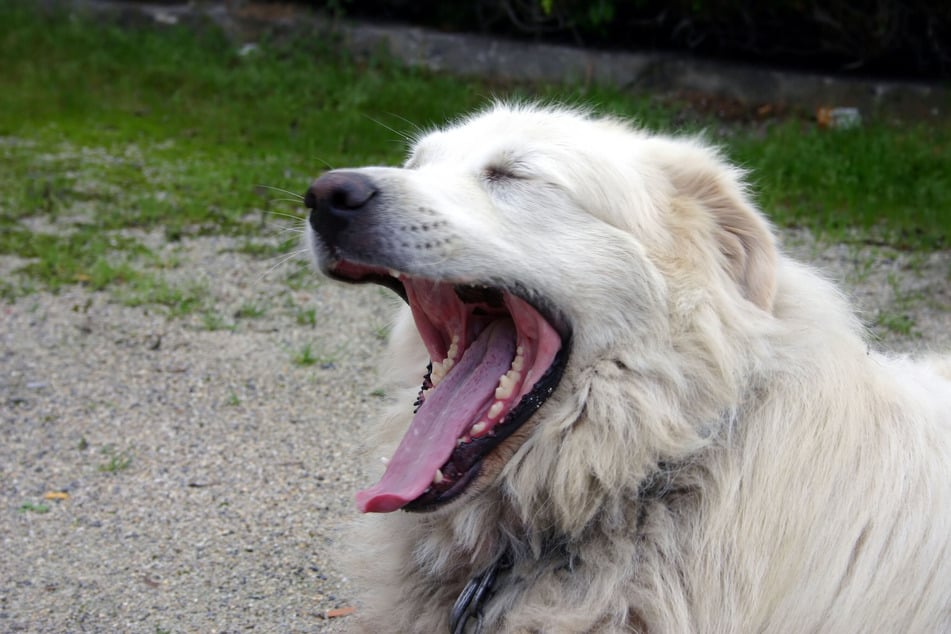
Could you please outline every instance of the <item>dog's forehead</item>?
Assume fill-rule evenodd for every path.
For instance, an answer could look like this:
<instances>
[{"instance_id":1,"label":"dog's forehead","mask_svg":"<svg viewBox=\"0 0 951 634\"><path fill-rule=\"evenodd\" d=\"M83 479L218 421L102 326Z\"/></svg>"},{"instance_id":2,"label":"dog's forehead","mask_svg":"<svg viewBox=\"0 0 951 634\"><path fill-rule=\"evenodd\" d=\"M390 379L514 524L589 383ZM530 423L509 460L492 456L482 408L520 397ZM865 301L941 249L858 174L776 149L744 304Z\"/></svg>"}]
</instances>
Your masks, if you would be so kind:
<instances>
[{"instance_id":1,"label":"dog's forehead","mask_svg":"<svg viewBox=\"0 0 951 634\"><path fill-rule=\"evenodd\" d=\"M570 148L584 148L601 123L574 112L537 109L498 107L443 128L432 131L418 139L407 162L407 167L418 167L429 164L452 164L460 166L479 165L505 160L523 161L535 155L548 154Z\"/></svg>"}]
</instances>

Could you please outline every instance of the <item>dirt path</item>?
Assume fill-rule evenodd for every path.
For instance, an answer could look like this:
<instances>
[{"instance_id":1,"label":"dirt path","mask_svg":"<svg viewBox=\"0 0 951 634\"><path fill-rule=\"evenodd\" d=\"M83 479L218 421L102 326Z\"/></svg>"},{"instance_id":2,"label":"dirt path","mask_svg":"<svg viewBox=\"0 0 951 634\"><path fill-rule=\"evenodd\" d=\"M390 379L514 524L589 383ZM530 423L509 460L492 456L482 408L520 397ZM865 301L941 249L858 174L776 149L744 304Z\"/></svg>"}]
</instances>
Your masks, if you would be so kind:
<instances>
[{"instance_id":1,"label":"dirt path","mask_svg":"<svg viewBox=\"0 0 951 634\"><path fill-rule=\"evenodd\" d=\"M352 605L351 588L335 565L336 545L346 537L339 524L355 515L351 494L365 482L358 449L367 424L383 398L374 368L393 303L380 289L344 287L301 275L295 262L268 273L273 264L234 252L230 240L203 238L175 247L179 267L167 273L172 282L200 281L216 319L194 313L169 320L161 309L124 306L115 295L74 289L54 295L39 292L0 308L0 632L316 632L338 628L347 618L325 619L326 610ZM901 254L882 249L816 245L805 235L788 235L786 248L824 268L854 295L886 348L901 351L938 346L951 349L951 253ZM9 272L16 262L4 261L0 272Z\"/></svg>"}]
</instances>

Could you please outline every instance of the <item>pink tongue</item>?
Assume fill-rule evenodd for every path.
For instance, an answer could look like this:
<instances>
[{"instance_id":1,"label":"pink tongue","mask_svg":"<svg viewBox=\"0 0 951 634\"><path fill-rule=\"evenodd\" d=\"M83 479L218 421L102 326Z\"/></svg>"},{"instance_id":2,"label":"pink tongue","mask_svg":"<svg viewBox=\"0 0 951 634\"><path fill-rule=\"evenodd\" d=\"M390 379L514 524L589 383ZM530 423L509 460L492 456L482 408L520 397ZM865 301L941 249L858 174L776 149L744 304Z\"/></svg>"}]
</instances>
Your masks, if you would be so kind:
<instances>
[{"instance_id":1,"label":"pink tongue","mask_svg":"<svg viewBox=\"0 0 951 634\"><path fill-rule=\"evenodd\" d=\"M469 429L494 395L499 379L510 367L515 355L516 335L514 324L508 320L500 320L490 324L468 348L438 385L426 394L426 399L413 420L379 482L370 488L356 493L357 508L362 512L392 512L421 495L430 485L436 470L448 460L460 436Z\"/></svg>"}]
</instances>

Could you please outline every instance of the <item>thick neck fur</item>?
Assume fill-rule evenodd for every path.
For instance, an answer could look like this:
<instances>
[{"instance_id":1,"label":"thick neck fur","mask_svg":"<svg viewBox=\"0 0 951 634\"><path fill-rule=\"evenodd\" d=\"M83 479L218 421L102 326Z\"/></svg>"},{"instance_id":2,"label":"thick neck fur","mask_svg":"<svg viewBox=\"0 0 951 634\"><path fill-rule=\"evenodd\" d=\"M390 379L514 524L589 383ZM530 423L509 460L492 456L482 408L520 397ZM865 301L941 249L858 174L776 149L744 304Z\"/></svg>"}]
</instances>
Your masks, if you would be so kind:
<instances>
[{"instance_id":1,"label":"thick neck fur","mask_svg":"<svg viewBox=\"0 0 951 634\"><path fill-rule=\"evenodd\" d=\"M465 583L507 551L514 561L485 610L486 622L503 631L551 631L553 614L558 614L557 631L751 631L790 628L779 619L795 609L783 600L796 584L812 583L811 567L838 566L843 587L815 589L815 597L835 597L845 606L877 588L848 586L848 567L874 565L875 549L906 548L910 567L927 554L893 538L899 517L872 518L869 509L841 508L835 494L835 479L851 477L856 465L823 464L827 443L852 443L857 447L855 461L882 444L870 436L894 433L886 420L860 420L887 409L872 401L898 397L876 389L877 365L852 362L867 353L858 328L836 290L807 269L786 261L778 270L780 290L773 317L721 313L720 327L736 330L726 340L743 342L744 352L711 348L701 331L671 339L667 348L630 347L626 356L574 369L544 411L545 427L536 429L502 472L496 487L445 513L365 517L370 533L384 529L388 539L359 541L370 574L401 580L385 598L377 592L363 614L369 630L384 622L393 631L444 632L450 606ZM825 562L805 545L816 542L816 519L787 516L795 500L770 500L770 478L799 478L803 494L830 516L827 540L853 540L853 560ZM869 482L870 496L908 495L917 486L931 493L915 503L925 504L949 485L920 482L912 469L904 482ZM951 526L918 527L917 542L929 547ZM789 473L778 473L774 465L782 452L803 456L790 461ZM835 391L848 390L856 394L845 411ZM771 390L779 382L800 382L798 390ZM817 309L829 312L821 330L814 327ZM768 427L747 436L746 419ZM732 544L730 536L743 534L757 543ZM785 578L770 577L778 558ZM406 623L390 623L395 614L413 616ZM791 429L786 421L805 421L809 428ZM630 540L631 526L637 526L638 540ZM800 395L794 402L773 395ZM696 623L698 613L714 622ZM817 613L817 624L831 617ZM811 629L797 620L797 631Z\"/></svg>"}]
</instances>

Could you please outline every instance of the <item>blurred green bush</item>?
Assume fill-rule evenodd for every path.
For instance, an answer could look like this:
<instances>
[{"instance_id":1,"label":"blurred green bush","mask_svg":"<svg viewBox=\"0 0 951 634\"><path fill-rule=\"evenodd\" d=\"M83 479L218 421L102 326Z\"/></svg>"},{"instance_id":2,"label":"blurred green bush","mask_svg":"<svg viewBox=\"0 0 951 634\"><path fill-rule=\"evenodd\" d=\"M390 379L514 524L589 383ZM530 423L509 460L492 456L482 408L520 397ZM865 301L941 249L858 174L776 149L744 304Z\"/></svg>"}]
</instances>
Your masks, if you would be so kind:
<instances>
[{"instance_id":1,"label":"blurred green bush","mask_svg":"<svg viewBox=\"0 0 951 634\"><path fill-rule=\"evenodd\" d=\"M773 0L765 2L753 0L475 0L471 2L447 2L439 0L303 0L308 4L346 16L404 21L444 29L463 30L619 49L685 51L699 55L776 64L794 67L910 78L951 78L951 2L944 0Z\"/></svg>"}]
</instances>

